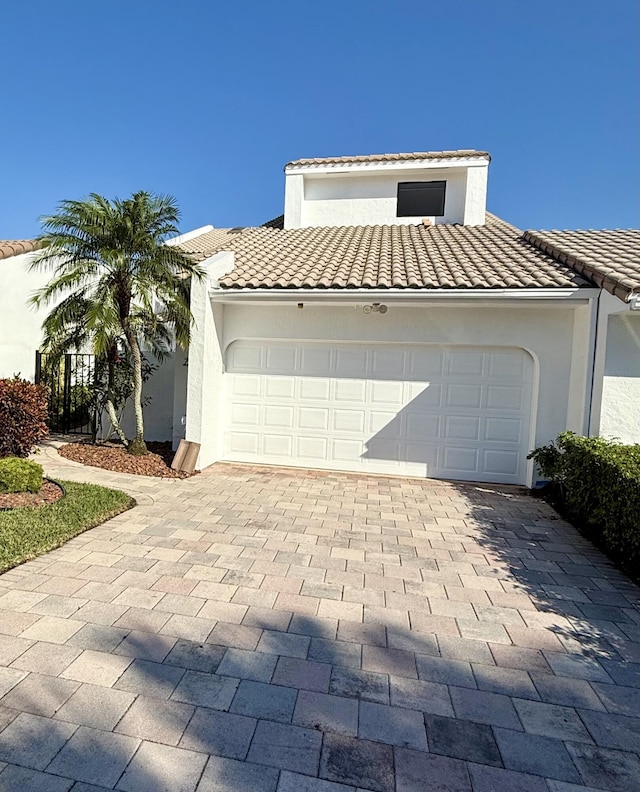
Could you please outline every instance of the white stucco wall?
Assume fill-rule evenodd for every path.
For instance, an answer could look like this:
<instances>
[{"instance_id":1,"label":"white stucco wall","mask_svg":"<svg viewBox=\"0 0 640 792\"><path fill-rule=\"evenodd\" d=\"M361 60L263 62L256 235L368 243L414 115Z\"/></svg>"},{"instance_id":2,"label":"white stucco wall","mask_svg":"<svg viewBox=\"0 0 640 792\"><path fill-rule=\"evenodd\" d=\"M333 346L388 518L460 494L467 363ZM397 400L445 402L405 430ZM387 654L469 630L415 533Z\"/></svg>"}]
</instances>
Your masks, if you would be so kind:
<instances>
[{"instance_id":1,"label":"white stucco wall","mask_svg":"<svg viewBox=\"0 0 640 792\"><path fill-rule=\"evenodd\" d=\"M50 310L50 306L37 309L26 304L30 297L39 289L46 285L50 278L50 272L30 271L29 267L34 257L33 252L0 260L0 377L11 377L18 373L24 378L33 380L35 373L35 353L42 343L42 323Z\"/></svg>"},{"instance_id":2,"label":"white stucco wall","mask_svg":"<svg viewBox=\"0 0 640 792\"><path fill-rule=\"evenodd\" d=\"M201 469L220 459L222 448L223 409L224 399L224 363L222 337L226 306L220 303L212 304L209 295L210 288L216 286L219 278L234 268L234 257L233 253L222 252L201 263L206 277L199 281L192 281L190 306L194 322L189 350L187 372L187 392L185 437L187 441L201 443L201 449L196 466Z\"/></svg>"},{"instance_id":3,"label":"white stucco wall","mask_svg":"<svg viewBox=\"0 0 640 792\"><path fill-rule=\"evenodd\" d=\"M602 388L602 404L600 418L600 435L609 438L618 438L626 443L640 443L640 313L628 311L622 314L611 315L608 319L606 350Z\"/></svg>"},{"instance_id":4,"label":"white stucco wall","mask_svg":"<svg viewBox=\"0 0 640 792\"><path fill-rule=\"evenodd\" d=\"M176 367L182 367L182 353L173 354L161 362L150 358L150 362L157 367L143 386L143 397L147 402L144 408L145 441L173 441L174 411L174 384ZM122 421L122 426L129 439L135 435L135 419L132 404L129 400ZM103 421L105 427L109 425L106 416Z\"/></svg>"},{"instance_id":5,"label":"white stucco wall","mask_svg":"<svg viewBox=\"0 0 640 792\"><path fill-rule=\"evenodd\" d=\"M445 213L442 217L429 217L432 223L463 223L469 225L485 224L488 162L480 161L473 164L430 167L367 169L342 169L338 172L294 172L286 174L285 197L285 228L355 225L394 224L413 224L422 222L423 215L412 217L396 217L398 182L446 180Z\"/></svg>"},{"instance_id":6,"label":"white stucco wall","mask_svg":"<svg viewBox=\"0 0 640 792\"><path fill-rule=\"evenodd\" d=\"M445 215L441 217L429 217L433 223L459 223L464 221L466 172L448 172L439 170L429 172L427 177L422 172L412 171L400 175L340 176L319 178L305 177L304 198L302 203L301 226L365 225L409 223L421 223L422 217L396 217L398 181L426 181L447 180L445 198Z\"/></svg>"},{"instance_id":7,"label":"white stucco wall","mask_svg":"<svg viewBox=\"0 0 640 792\"><path fill-rule=\"evenodd\" d=\"M585 373L589 364L589 328L590 314L583 302L580 306L567 302L551 305L518 301L509 305L433 304L421 308L390 304L387 314L372 313L365 316L362 303L347 306L308 304L301 310L296 305L226 304L217 322L213 322L214 311L223 307L218 302L211 308L212 324L208 342L197 351L191 348L189 367L190 395L197 390L199 377L208 377L209 387L217 390L214 407L211 394L194 407L198 414L191 414L191 400L189 404L187 439L196 439L204 445L200 467L222 458L221 429L224 425L224 353L231 343L239 339L266 339L357 341L388 343L418 343L507 346L521 346L533 356L536 372L533 405L534 423L530 439L531 448L548 442L566 428L583 433L586 423L586 386ZM197 431L196 425L201 420L206 422L207 430Z\"/></svg>"},{"instance_id":8,"label":"white stucco wall","mask_svg":"<svg viewBox=\"0 0 640 792\"><path fill-rule=\"evenodd\" d=\"M187 395L188 363L188 356L186 351L178 349L176 353L175 360L173 390L173 407L172 440L173 448L176 449L180 440L185 437L186 429Z\"/></svg>"}]
</instances>

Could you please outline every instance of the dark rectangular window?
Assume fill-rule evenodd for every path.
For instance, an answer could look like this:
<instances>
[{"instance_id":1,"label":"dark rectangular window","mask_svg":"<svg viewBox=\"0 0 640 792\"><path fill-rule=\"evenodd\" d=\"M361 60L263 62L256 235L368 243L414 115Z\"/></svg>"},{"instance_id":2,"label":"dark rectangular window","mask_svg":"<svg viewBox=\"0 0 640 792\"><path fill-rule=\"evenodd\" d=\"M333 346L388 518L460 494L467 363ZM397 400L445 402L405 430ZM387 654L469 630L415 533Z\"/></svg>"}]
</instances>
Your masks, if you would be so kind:
<instances>
[{"instance_id":1,"label":"dark rectangular window","mask_svg":"<svg viewBox=\"0 0 640 792\"><path fill-rule=\"evenodd\" d=\"M438 216L444 216L446 181L417 182L402 182L398 184L397 203L397 217Z\"/></svg>"}]
</instances>

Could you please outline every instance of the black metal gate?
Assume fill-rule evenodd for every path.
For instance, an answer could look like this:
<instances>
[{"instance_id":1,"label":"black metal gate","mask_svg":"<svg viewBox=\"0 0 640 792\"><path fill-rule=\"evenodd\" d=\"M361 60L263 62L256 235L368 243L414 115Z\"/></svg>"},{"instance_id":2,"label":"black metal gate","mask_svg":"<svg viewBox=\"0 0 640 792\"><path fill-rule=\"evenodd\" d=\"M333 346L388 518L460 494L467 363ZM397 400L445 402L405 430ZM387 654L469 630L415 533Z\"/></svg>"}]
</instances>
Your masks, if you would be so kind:
<instances>
[{"instance_id":1,"label":"black metal gate","mask_svg":"<svg viewBox=\"0 0 640 792\"><path fill-rule=\"evenodd\" d=\"M51 431L67 434L82 434L93 435L95 431L95 411L93 398L95 371L95 355L79 353L66 354L54 360L44 353L36 352L36 383L43 383L49 387L49 427Z\"/></svg>"}]
</instances>

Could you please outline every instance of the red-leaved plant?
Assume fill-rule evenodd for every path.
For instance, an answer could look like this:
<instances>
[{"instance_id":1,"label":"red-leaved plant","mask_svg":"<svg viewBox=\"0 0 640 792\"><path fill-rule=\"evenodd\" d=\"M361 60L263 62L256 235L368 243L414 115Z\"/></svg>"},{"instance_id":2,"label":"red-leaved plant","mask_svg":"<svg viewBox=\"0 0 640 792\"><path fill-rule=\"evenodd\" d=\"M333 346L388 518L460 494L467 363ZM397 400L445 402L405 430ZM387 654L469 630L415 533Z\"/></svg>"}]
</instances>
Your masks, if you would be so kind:
<instances>
[{"instance_id":1,"label":"red-leaved plant","mask_svg":"<svg viewBox=\"0 0 640 792\"><path fill-rule=\"evenodd\" d=\"M48 435L47 416L48 392L46 386L39 384L34 384L17 376L10 379L0 379L0 457L26 457L40 441Z\"/></svg>"}]
</instances>

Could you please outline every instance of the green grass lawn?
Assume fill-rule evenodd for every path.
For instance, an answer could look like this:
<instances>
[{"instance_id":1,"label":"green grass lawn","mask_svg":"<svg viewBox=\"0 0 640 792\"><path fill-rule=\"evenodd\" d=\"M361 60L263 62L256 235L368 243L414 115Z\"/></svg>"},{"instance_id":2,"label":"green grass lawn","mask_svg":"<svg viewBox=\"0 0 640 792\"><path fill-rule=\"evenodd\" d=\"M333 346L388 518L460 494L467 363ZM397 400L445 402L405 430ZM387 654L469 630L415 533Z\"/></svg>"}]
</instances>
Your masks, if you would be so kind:
<instances>
[{"instance_id":1,"label":"green grass lawn","mask_svg":"<svg viewBox=\"0 0 640 792\"><path fill-rule=\"evenodd\" d=\"M0 512L0 572L57 547L83 531L98 525L135 505L134 499L122 492L95 485L61 481L67 496L52 504L33 508L23 508Z\"/></svg>"}]
</instances>

